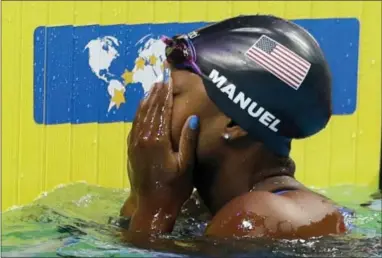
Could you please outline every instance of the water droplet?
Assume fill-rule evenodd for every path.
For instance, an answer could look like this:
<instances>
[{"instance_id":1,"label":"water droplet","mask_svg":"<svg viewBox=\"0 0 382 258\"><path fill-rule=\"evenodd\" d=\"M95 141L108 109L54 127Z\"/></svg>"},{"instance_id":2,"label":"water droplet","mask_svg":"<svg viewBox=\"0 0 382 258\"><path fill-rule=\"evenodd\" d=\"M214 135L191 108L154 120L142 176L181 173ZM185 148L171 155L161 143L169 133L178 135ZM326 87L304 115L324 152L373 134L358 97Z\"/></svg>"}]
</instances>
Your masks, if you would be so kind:
<instances>
[{"instance_id":1,"label":"water droplet","mask_svg":"<svg viewBox=\"0 0 382 258\"><path fill-rule=\"evenodd\" d=\"M253 225L250 221L246 220L243 220L241 226L245 229L249 230L253 229Z\"/></svg>"},{"instance_id":2,"label":"water droplet","mask_svg":"<svg viewBox=\"0 0 382 258\"><path fill-rule=\"evenodd\" d=\"M350 57L349 56L348 52L346 55L346 58Z\"/></svg>"},{"instance_id":3,"label":"water droplet","mask_svg":"<svg viewBox=\"0 0 382 258\"><path fill-rule=\"evenodd\" d=\"M373 64L373 65L377 62L374 60L375 59L371 60L371 64Z\"/></svg>"},{"instance_id":4,"label":"water droplet","mask_svg":"<svg viewBox=\"0 0 382 258\"><path fill-rule=\"evenodd\" d=\"M157 189L161 188L161 185L159 181L156 181L155 184L155 188Z\"/></svg>"},{"instance_id":5,"label":"water droplet","mask_svg":"<svg viewBox=\"0 0 382 258\"><path fill-rule=\"evenodd\" d=\"M49 194L46 192L42 192L40 195L40 197L45 197Z\"/></svg>"},{"instance_id":6,"label":"water droplet","mask_svg":"<svg viewBox=\"0 0 382 258\"><path fill-rule=\"evenodd\" d=\"M352 138L356 138L356 133L353 132L352 134Z\"/></svg>"}]
</instances>

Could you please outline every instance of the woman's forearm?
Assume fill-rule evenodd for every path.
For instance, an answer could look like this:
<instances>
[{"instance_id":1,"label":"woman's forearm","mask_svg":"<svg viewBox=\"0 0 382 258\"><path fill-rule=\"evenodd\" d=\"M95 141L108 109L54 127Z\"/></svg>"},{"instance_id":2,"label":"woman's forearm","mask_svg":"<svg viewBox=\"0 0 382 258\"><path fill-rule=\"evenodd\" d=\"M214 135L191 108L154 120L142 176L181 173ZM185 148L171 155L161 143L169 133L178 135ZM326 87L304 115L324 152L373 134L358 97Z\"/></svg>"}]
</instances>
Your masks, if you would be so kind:
<instances>
[{"instance_id":1,"label":"woman's forearm","mask_svg":"<svg viewBox=\"0 0 382 258\"><path fill-rule=\"evenodd\" d=\"M131 191L129 196L130 197L128 197L120 210L120 216L123 217L131 218L136 210L137 208L137 199L136 195L132 192Z\"/></svg>"},{"instance_id":2,"label":"woman's forearm","mask_svg":"<svg viewBox=\"0 0 382 258\"><path fill-rule=\"evenodd\" d=\"M138 247L145 248L149 246L152 241L150 239L160 234L172 232L177 216L181 208L174 205L164 205L159 202L154 203L150 202L145 203L141 201L137 206L133 214L132 214L128 229L122 230L122 234L123 240Z\"/></svg>"},{"instance_id":3,"label":"woman's forearm","mask_svg":"<svg viewBox=\"0 0 382 258\"><path fill-rule=\"evenodd\" d=\"M140 204L137 208L133 214L130 221L129 230L131 232L137 232L150 235L157 234L168 233L172 232L173 227L175 223L177 215L178 215L179 209L173 208L168 209L167 207L159 205L145 205Z\"/></svg>"}]
</instances>

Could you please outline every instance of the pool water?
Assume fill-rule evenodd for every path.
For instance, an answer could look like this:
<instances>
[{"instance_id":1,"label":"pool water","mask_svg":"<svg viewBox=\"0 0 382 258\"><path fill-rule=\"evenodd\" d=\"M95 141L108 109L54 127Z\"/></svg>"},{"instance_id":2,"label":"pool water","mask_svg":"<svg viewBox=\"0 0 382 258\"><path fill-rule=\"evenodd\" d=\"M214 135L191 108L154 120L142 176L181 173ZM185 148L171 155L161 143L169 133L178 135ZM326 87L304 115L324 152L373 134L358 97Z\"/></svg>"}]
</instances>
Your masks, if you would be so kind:
<instances>
[{"instance_id":1,"label":"pool water","mask_svg":"<svg viewBox=\"0 0 382 258\"><path fill-rule=\"evenodd\" d=\"M356 211L356 215L353 219L355 227L347 235L339 237L324 237L307 240L284 240L274 241L261 239L221 240L211 239L201 236L206 224L205 214L194 216L189 209L184 208L177 222L173 233L151 241L146 248L138 248L121 242L119 237L118 216L119 210L129 192L124 190L104 188L83 183L77 183L60 187L49 193L44 194L30 205L12 208L2 214L2 256L11 257L110 257L223 257L279 257L382 257L382 202L380 194L371 195L372 191L367 188L351 186L345 186L315 190ZM195 208L199 205L194 203Z\"/></svg>"}]
</instances>

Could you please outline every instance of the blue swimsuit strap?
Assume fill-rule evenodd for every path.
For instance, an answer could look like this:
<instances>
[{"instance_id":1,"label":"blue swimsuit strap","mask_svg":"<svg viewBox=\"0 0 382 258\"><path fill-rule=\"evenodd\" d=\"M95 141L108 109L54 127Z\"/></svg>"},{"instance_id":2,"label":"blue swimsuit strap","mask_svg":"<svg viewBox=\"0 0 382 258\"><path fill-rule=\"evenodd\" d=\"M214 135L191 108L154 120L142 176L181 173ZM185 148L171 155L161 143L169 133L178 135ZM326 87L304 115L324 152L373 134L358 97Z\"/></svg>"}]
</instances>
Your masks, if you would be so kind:
<instances>
[{"instance_id":1,"label":"blue swimsuit strap","mask_svg":"<svg viewBox=\"0 0 382 258\"><path fill-rule=\"evenodd\" d=\"M289 189L281 190L283 189L279 190L276 190L271 192L277 195L280 195L287 192L293 191L295 190Z\"/></svg>"}]
</instances>

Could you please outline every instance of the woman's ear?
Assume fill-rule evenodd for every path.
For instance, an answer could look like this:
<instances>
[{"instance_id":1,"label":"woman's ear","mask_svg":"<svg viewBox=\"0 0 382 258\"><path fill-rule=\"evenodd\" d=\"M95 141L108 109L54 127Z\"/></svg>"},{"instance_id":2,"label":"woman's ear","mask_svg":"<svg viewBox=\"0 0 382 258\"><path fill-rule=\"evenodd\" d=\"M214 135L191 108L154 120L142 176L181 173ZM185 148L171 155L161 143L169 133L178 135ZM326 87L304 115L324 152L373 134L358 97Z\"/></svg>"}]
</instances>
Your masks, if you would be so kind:
<instances>
[{"instance_id":1,"label":"woman's ear","mask_svg":"<svg viewBox=\"0 0 382 258\"><path fill-rule=\"evenodd\" d=\"M244 137L248 135L249 134L232 120L230 120L225 128L222 136L225 140L230 141L239 139Z\"/></svg>"}]
</instances>

